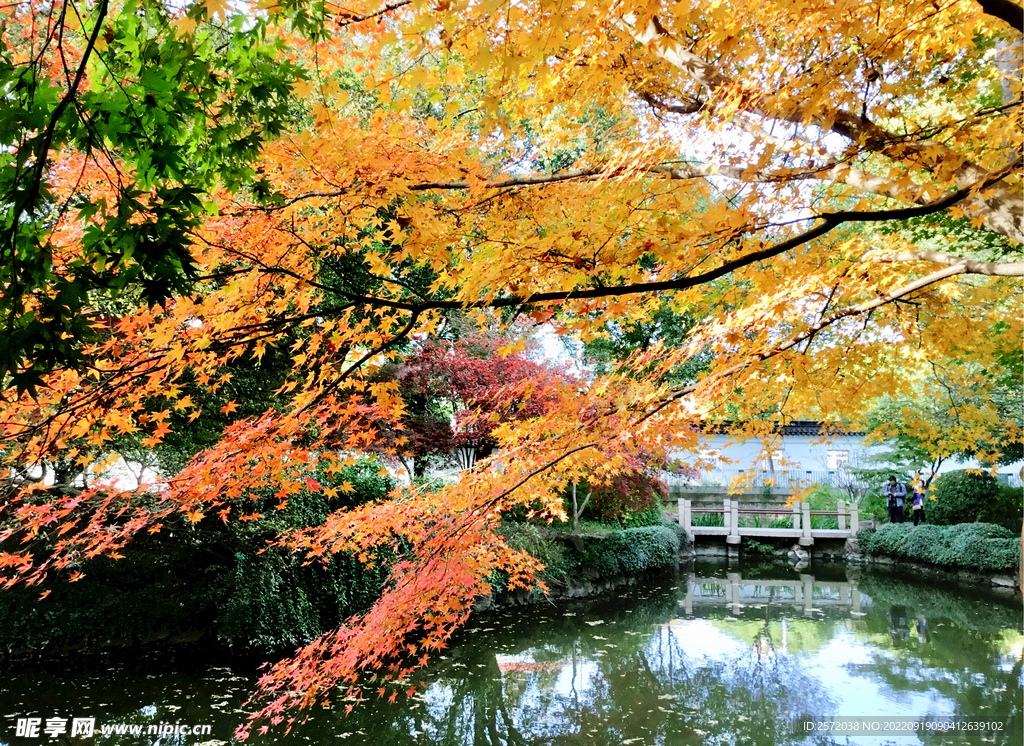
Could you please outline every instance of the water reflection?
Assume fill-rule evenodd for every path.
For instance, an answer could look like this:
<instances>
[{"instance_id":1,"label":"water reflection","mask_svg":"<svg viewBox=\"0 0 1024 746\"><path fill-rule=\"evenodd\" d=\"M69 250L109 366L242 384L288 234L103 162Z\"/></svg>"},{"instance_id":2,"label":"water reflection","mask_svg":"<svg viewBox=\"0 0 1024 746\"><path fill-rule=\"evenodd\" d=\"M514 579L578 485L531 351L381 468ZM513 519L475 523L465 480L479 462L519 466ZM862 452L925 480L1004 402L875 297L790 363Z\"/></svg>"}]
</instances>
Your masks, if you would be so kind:
<instances>
[{"instance_id":1,"label":"water reflection","mask_svg":"<svg viewBox=\"0 0 1024 746\"><path fill-rule=\"evenodd\" d=\"M482 617L455 640L451 649L422 673L420 693L403 703L367 702L347 718L337 710L319 710L285 738L279 732L254 742L358 743L371 745L524 746L587 744L825 744L833 741L800 733L793 725L806 715L961 715L1001 721L1005 727L990 743L1021 744L1021 612L1018 601L829 568L799 573L780 566L753 566L738 572L723 567L699 566L619 598ZM184 744L228 742L252 678L194 664L194 669L164 674L146 666L91 673L77 680L41 672L25 672L0 685L0 743L29 744L14 737L13 718L63 707L67 711L102 705L105 720L172 721L176 712L216 725L213 738L173 741ZM939 744L982 743L960 733L850 743ZM114 736L102 744L157 743Z\"/></svg>"},{"instance_id":2,"label":"water reflection","mask_svg":"<svg viewBox=\"0 0 1024 746\"><path fill-rule=\"evenodd\" d=\"M683 602L683 608L686 615L691 616L694 612L694 606L724 605L729 607L733 614L739 614L748 606L759 608L769 605L802 609L804 616L811 617L822 606L847 607L852 615L861 615L861 605L870 605L872 599L861 594L855 581L818 580L812 575L804 572L795 577L781 579L743 578L740 572L727 572L725 578L702 577L690 572L687 581L687 592Z\"/></svg>"}]
</instances>

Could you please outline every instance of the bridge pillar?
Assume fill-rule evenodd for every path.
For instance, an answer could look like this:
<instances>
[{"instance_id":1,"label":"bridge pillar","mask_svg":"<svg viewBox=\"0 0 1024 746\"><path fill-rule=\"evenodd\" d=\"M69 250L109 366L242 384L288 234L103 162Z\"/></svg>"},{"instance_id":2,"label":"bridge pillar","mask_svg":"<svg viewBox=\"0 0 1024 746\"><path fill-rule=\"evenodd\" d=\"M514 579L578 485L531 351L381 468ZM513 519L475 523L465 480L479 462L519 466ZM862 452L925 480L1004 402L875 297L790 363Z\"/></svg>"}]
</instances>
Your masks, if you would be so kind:
<instances>
[{"instance_id":1,"label":"bridge pillar","mask_svg":"<svg viewBox=\"0 0 1024 746\"><path fill-rule=\"evenodd\" d=\"M859 505L854 502L851 506L851 527L852 538L855 538L859 530Z\"/></svg>"},{"instance_id":2,"label":"bridge pillar","mask_svg":"<svg viewBox=\"0 0 1024 746\"><path fill-rule=\"evenodd\" d=\"M808 501L801 502L801 514L802 519L801 534L799 541L800 546L812 546L814 542L811 531L811 525L810 506Z\"/></svg>"},{"instance_id":3,"label":"bridge pillar","mask_svg":"<svg viewBox=\"0 0 1024 746\"><path fill-rule=\"evenodd\" d=\"M687 580L687 592L684 600L681 602L684 607L684 611L687 616L691 616L693 612L693 590L696 582L696 578L694 574L690 573Z\"/></svg>"},{"instance_id":4,"label":"bridge pillar","mask_svg":"<svg viewBox=\"0 0 1024 746\"><path fill-rule=\"evenodd\" d=\"M732 614L739 615L743 608L743 604L741 599L740 584L742 579L740 573L727 573L730 591L729 595L732 602L731 606Z\"/></svg>"},{"instance_id":5,"label":"bridge pillar","mask_svg":"<svg viewBox=\"0 0 1024 746\"><path fill-rule=\"evenodd\" d=\"M840 499L837 503L838 521L838 528L841 530L846 530L847 526L846 506L844 501Z\"/></svg>"},{"instance_id":6,"label":"bridge pillar","mask_svg":"<svg viewBox=\"0 0 1024 746\"><path fill-rule=\"evenodd\" d=\"M806 617L811 617L813 613L813 594L814 580L813 576L806 574L801 574L802 587L803 591L804 613Z\"/></svg>"},{"instance_id":7,"label":"bridge pillar","mask_svg":"<svg viewBox=\"0 0 1024 746\"><path fill-rule=\"evenodd\" d=\"M799 531L801 527L800 508L800 502L794 503L792 508L793 514L793 528Z\"/></svg>"},{"instance_id":8,"label":"bridge pillar","mask_svg":"<svg viewBox=\"0 0 1024 746\"><path fill-rule=\"evenodd\" d=\"M692 545L694 539L694 534L692 526L692 505L691 500L680 498L678 504L679 524L685 532Z\"/></svg>"},{"instance_id":9,"label":"bridge pillar","mask_svg":"<svg viewBox=\"0 0 1024 746\"><path fill-rule=\"evenodd\" d=\"M730 528L730 502L729 498L723 498L723 524L725 528Z\"/></svg>"},{"instance_id":10,"label":"bridge pillar","mask_svg":"<svg viewBox=\"0 0 1024 746\"><path fill-rule=\"evenodd\" d=\"M729 535L726 537L728 562L738 562L740 559L739 547L741 542L741 538L739 534L738 517L738 500L731 500L729 503Z\"/></svg>"}]
</instances>

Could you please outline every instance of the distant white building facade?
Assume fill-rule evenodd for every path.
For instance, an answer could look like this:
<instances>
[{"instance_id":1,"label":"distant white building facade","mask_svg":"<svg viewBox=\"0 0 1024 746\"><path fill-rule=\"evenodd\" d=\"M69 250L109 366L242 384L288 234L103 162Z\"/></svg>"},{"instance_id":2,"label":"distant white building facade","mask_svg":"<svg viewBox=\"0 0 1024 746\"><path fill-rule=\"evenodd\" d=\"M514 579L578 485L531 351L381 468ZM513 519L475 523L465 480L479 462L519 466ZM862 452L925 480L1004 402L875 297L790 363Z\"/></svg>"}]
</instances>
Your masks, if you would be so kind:
<instances>
[{"instance_id":1,"label":"distant white building facade","mask_svg":"<svg viewBox=\"0 0 1024 746\"><path fill-rule=\"evenodd\" d=\"M684 470L668 477L670 486L683 487L731 488L748 493L769 489L774 493L786 493L811 484L823 484L849 490L857 480L854 471L858 468L885 468L884 454L889 450L884 443L865 444L863 433L830 434L816 421L794 421L781 428L777 435L765 440L754 438L739 442L734 435L718 434L705 436L699 456L702 468ZM1023 461L997 469L1000 480L1015 486L1020 486ZM950 458L943 461L937 471L943 473L969 468L981 468L977 461ZM691 455L683 461L694 462Z\"/></svg>"}]
</instances>

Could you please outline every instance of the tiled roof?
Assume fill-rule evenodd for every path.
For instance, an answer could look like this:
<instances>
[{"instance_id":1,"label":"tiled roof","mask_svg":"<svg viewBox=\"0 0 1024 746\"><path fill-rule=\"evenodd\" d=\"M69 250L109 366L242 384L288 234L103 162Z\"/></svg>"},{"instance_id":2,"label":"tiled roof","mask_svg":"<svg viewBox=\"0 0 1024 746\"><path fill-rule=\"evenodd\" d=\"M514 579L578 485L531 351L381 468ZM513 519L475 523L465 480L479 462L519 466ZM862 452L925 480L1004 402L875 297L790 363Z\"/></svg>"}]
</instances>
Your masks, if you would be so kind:
<instances>
[{"instance_id":1,"label":"tiled roof","mask_svg":"<svg viewBox=\"0 0 1024 746\"><path fill-rule=\"evenodd\" d=\"M804 420L794 420L780 427L776 426L775 431L780 432L784 436L797 436L820 437L845 435L852 436L862 436L866 433L857 431L836 430L832 428L826 428L820 421ZM732 429L738 427L741 423L725 422L710 427L705 431L709 434L730 434Z\"/></svg>"}]
</instances>

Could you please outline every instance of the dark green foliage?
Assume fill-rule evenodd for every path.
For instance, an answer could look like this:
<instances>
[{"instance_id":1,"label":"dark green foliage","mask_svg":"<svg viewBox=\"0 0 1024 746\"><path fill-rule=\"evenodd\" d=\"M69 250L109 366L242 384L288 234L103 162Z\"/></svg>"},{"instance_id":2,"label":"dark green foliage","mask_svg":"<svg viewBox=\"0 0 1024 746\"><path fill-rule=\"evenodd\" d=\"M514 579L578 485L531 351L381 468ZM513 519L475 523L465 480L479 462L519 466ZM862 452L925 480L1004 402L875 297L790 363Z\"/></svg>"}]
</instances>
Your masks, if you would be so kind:
<instances>
[{"instance_id":1,"label":"dark green foliage","mask_svg":"<svg viewBox=\"0 0 1024 746\"><path fill-rule=\"evenodd\" d=\"M138 539L119 561L102 556L81 565L82 580L70 584L63 578L50 579L41 587L16 586L0 594L0 650L19 657L33 651L63 652L76 649L128 644L166 637L178 633L209 629L214 624L217 603L225 597L230 581L231 564L229 559L210 552L208 547L195 546L176 528L166 527L163 533ZM49 594L41 600L40 594L48 589Z\"/></svg>"},{"instance_id":2,"label":"dark green foliage","mask_svg":"<svg viewBox=\"0 0 1024 746\"><path fill-rule=\"evenodd\" d=\"M944 525L978 521L983 511L990 514L996 506L992 505L999 499L1000 490L997 480L988 474L980 474L963 471L958 471L941 475L935 481L934 500L929 500L925 507L929 522Z\"/></svg>"},{"instance_id":3,"label":"dark green foliage","mask_svg":"<svg viewBox=\"0 0 1024 746\"><path fill-rule=\"evenodd\" d=\"M349 555L335 555L327 565L316 562L305 566L303 558L267 544L284 530L319 525L334 510L386 498L395 485L389 477L380 475L376 460L364 460L329 477L321 471L312 474L321 484L335 486L347 480L356 490L332 500L317 492L304 491L291 496L285 509L273 508L280 499L269 494L246 507L265 514L262 519L244 522L203 521L195 525L181 517L168 521L160 533L140 537L124 549L121 561L102 557L81 564L82 581L68 584L64 578L55 578L42 587L15 587L0 595L0 649L20 655L36 650L53 652L112 644L127 645L163 639L179 633L200 631L237 647L267 653L290 651L336 627L347 617L366 610L379 596L394 557L391 549L378 551L373 568L367 568ZM38 599L42 590L52 591L44 600Z\"/></svg>"},{"instance_id":4,"label":"dark green foliage","mask_svg":"<svg viewBox=\"0 0 1024 746\"><path fill-rule=\"evenodd\" d=\"M646 526L611 533L604 538L596 541L584 549L583 556L586 566L602 576L632 574L673 564L677 561L679 546L678 538L672 530L663 526Z\"/></svg>"},{"instance_id":5,"label":"dark green foliage","mask_svg":"<svg viewBox=\"0 0 1024 746\"><path fill-rule=\"evenodd\" d=\"M846 499L846 495L840 490L823 485L819 485L805 497L812 511L836 511L838 506L838 500ZM811 516L812 529L839 529L838 516ZM790 520L789 527L793 526Z\"/></svg>"},{"instance_id":6,"label":"dark green foliage","mask_svg":"<svg viewBox=\"0 0 1024 746\"><path fill-rule=\"evenodd\" d=\"M775 547L772 544L760 542L755 540L748 540L743 546L744 553L755 555L770 555L775 551Z\"/></svg>"},{"instance_id":7,"label":"dark green foliage","mask_svg":"<svg viewBox=\"0 0 1024 746\"><path fill-rule=\"evenodd\" d=\"M387 564L382 562L369 571L350 556L336 556L326 567L319 564L304 566L292 555L286 557L248 556L238 554L231 591L218 607L218 636L232 644L265 652L286 651L311 640L338 626L346 617L367 609L378 598L387 575Z\"/></svg>"},{"instance_id":8,"label":"dark green foliage","mask_svg":"<svg viewBox=\"0 0 1024 746\"><path fill-rule=\"evenodd\" d=\"M677 564L679 547L687 541L685 533L676 525L656 525L601 532L575 534L556 532L526 523L507 521L500 531L511 547L527 552L545 564L539 578L550 586L567 587L594 578L630 575ZM495 587L501 587L500 578Z\"/></svg>"},{"instance_id":9,"label":"dark green foliage","mask_svg":"<svg viewBox=\"0 0 1024 746\"><path fill-rule=\"evenodd\" d=\"M564 561L568 566L567 573L568 577L579 576L607 577L633 574L676 563L680 543L675 531L666 526L647 526L610 532L606 535L585 537L580 548L567 552Z\"/></svg>"},{"instance_id":10,"label":"dark green foliage","mask_svg":"<svg viewBox=\"0 0 1024 746\"><path fill-rule=\"evenodd\" d=\"M876 490L867 493L861 501L859 505L859 515L861 520L871 520L878 524L886 523L889 517L886 497L880 492ZM933 503L929 502L926 506L927 511ZM931 519L930 512L927 518Z\"/></svg>"},{"instance_id":11,"label":"dark green foliage","mask_svg":"<svg viewBox=\"0 0 1024 746\"><path fill-rule=\"evenodd\" d=\"M910 524L886 524L875 530L866 529L859 532L857 538L861 548L866 554L888 556L896 559L931 564L943 567L976 571L1009 572L1015 571L1020 562L1020 537L1002 526L983 523L971 523L950 526L924 525L915 527Z\"/></svg>"},{"instance_id":12,"label":"dark green foliage","mask_svg":"<svg viewBox=\"0 0 1024 746\"><path fill-rule=\"evenodd\" d=\"M997 524L1019 534L1021 530L1022 520L1024 516L1024 490L1006 485L1000 485L990 501L986 502L979 511L978 521Z\"/></svg>"},{"instance_id":13,"label":"dark green foliage","mask_svg":"<svg viewBox=\"0 0 1024 746\"><path fill-rule=\"evenodd\" d=\"M660 526L663 520L663 509L659 500L659 504L651 506L642 510L634 512L630 511L625 512L619 519L624 528L633 528L649 526Z\"/></svg>"},{"instance_id":14,"label":"dark green foliage","mask_svg":"<svg viewBox=\"0 0 1024 746\"><path fill-rule=\"evenodd\" d=\"M584 358L594 365L599 375L613 370L635 353L645 351L655 344L660 343L670 350L682 346L690 332L700 321L688 312L678 313L667 303L663 303L647 321L609 322L606 326L607 336L591 340L584 347ZM681 383L693 381L710 367L710 355L700 353L674 369L669 377L672 382Z\"/></svg>"},{"instance_id":15,"label":"dark green foliage","mask_svg":"<svg viewBox=\"0 0 1024 746\"><path fill-rule=\"evenodd\" d=\"M218 635L233 645L254 648L264 652L286 650L309 641L338 626L345 618L368 608L379 596L392 559L389 551L382 551L371 570L347 555L336 555L326 566L318 562L304 566L302 558L279 548L266 548L266 542L282 531L319 525L337 509L385 499L394 486L392 478L379 474L380 464L374 459L366 459L331 476L319 469L315 478L323 485L336 486L346 481L356 487L354 492L332 500L316 492L302 491L290 498L285 509L278 511L273 508L276 497L267 494L264 500L264 518L245 527L236 524L230 528L240 535L240 550L236 551L232 582L218 610Z\"/></svg>"}]
</instances>

